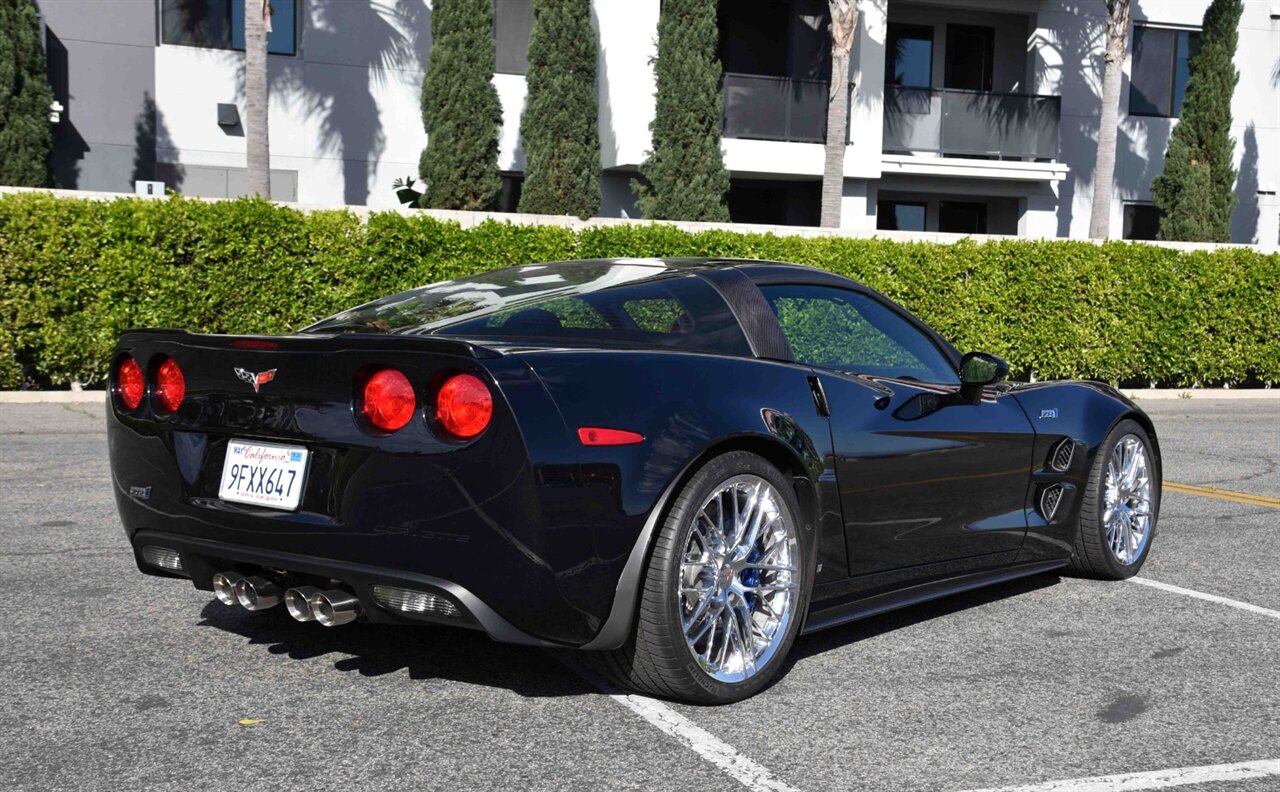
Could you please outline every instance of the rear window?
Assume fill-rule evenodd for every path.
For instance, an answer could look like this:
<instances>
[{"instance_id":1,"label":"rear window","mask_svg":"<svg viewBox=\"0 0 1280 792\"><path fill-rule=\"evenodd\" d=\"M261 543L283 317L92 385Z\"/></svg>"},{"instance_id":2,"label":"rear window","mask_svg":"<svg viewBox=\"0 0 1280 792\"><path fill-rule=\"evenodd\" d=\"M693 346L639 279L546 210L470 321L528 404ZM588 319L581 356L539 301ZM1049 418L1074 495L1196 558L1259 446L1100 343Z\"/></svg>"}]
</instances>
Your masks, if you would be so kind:
<instances>
[{"instance_id":1,"label":"rear window","mask_svg":"<svg viewBox=\"0 0 1280 792\"><path fill-rule=\"evenodd\" d=\"M494 337L572 342L622 346L667 347L725 354L750 355L750 348L736 320L723 300L710 285L695 276L679 275L640 283L530 303L475 319L449 324L436 330L435 334L471 338Z\"/></svg>"},{"instance_id":2,"label":"rear window","mask_svg":"<svg viewBox=\"0 0 1280 792\"><path fill-rule=\"evenodd\" d=\"M597 345L667 347L724 354L749 355L751 351L734 315L715 289L696 275L671 272L655 262L620 260L531 265L500 270L411 290L343 312L310 326L305 332L340 332L430 334L472 338L524 339Z\"/></svg>"}]
</instances>

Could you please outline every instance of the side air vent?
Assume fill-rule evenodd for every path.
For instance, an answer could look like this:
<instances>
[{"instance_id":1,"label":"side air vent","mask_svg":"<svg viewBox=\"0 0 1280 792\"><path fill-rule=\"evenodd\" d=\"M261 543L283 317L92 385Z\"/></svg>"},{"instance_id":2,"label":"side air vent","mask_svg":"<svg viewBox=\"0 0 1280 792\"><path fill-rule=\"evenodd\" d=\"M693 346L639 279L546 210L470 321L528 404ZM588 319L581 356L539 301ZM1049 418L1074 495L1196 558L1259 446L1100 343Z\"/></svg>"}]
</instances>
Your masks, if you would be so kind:
<instances>
[{"instance_id":1,"label":"side air vent","mask_svg":"<svg viewBox=\"0 0 1280 792\"><path fill-rule=\"evenodd\" d=\"M1043 490L1040 499L1040 511L1043 517L1047 520L1052 520L1063 496L1063 489L1061 485L1057 484L1053 484Z\"/></svg>"},{"instance_id":2,"label":"side air vent","mask_svg":"<svg viewBox=\"0 0 1280 792\"><path fill-rule=\"evenodd\" d=\"M1072 439L1068 438L1061 441L1055 446L1051 455L1049 463L1052 469L1059 472L1066 472L1070 467L1075 451L1075 443Z\"/></svg>"}]
</instances>

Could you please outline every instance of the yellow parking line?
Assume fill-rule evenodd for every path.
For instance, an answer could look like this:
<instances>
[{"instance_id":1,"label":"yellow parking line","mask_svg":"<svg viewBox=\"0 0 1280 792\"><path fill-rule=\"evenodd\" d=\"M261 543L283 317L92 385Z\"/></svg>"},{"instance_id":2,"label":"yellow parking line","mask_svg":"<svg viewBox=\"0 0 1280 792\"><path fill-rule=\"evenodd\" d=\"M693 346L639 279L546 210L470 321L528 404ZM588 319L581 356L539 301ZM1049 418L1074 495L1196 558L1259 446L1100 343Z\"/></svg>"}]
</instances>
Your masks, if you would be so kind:
<instances>
[{"instance_id":1,"label":"yellow parking line","mask_svg":"<svg viewBox=\"0 0 1280 792\"><path fill-rule=\"evenodd\" d=\"M1212 498L1241 504L1267 507L1280 509L1280 499L1233 491L1201 486L1166 481L1163 486L1165 491Z\"/></svg>"}]
</instances>

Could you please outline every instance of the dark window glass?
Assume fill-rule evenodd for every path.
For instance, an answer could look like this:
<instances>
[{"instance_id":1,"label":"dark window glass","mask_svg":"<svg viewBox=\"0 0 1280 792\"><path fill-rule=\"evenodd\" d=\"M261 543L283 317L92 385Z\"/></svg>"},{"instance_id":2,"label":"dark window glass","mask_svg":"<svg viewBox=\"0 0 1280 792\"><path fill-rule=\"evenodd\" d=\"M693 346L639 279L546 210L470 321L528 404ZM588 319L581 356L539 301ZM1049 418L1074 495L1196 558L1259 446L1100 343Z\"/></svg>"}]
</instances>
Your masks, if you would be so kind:
<instances>
[{"instance_id":1,"label":"dark window glass","mask_svg":"<svg viewBox=\"0 0 1280 792\"><path fill-rule=\"evenodd\" d=\"M494 10L495 14L494 34L496 51L496 73L524 75L527 69L527 53L534 17L532 0L495 0Z\"/></svg>"},{"instance_id":2,"label":"dark window glass","mask_svg":"<svg viewBox=\"0 0 1280 792\"><path fill-rule=\"evenodd\" d=\"M877 202L877 228L881 230L926 231L926 207L925 203L888 200L883 200Z\"/></svg>"},{"instance_id":3,"label":"dark window glass","mask_svg":"<svg viewBox=\"0 0 1280 792\"><path fill-rule=\"evenodd\" d=\"M523 185L524 173L501 173L501 187L499 196L498 211L512 213L517 212Z\"/></svg>"},{"instance_id":4,"label":"dark window glass","mask_svg":"<svg viewBox=\"0 0 1280 792\"><path fill-rule=\"evenodd\" d=\"M994 49L994 28L960 25L947 25L946 58L944 81L947 88L990 92L992 89Z\"/></svg>"},{"instance_id":5,"label":"dark window glass","mask_svg":"<svg viewBox=\"0 0 1280 792\"><path fill-rule=\"evenodd\" d=\"M1150 204L1125 204L1123 218L1123 239L1130 240L1156 240L1159 228L1159 213L1155 206Z\"/></svg>"},{"instance_id":6,"label":"dark window glass","mask_svg":"<svg viewBox=\"0 0 1280 792\"><path fill-rule=\"evenodd\" d=\"M731 179L727 201L731 219L735 223L783 225L818 225L821 205L821 183L817 181L798 181Z\"/></svg>"},{"instance_id":7,"label":"dark window glass","mask_svg":"<svg viewBox=\"0 0 1280 792\"><path fill-rule=\"evenodd\" d=\"M403 292L330 317L308 328L308 332L382 332L412 334L436 334L468 338L532 339L584 344L674 348L749 356L750 348L731 310L713 287L694 275L663 275L663 269L652 264L619 261L540 264L499 270Z\"/></svg>"},{"instance_id":8,"label":"dark window glass","mask_svg":"<svg viewBox=\"0 0 1280 792\"><path fill-rule=\"evenodd\" d=\"M244 50L244 0L161 0L161 42L167 44L219 49ZM271 0L271 21L272 29L267 38L267 49L270 54L291 55L296 54L296 0Z\"/></svg>"},{"instance_id":9,"label":"dark window glass","mask_svg":"<svg viewBox=\"0 0 1280 792\"><path fill-rule=\"evenodd\" d=\"M915 379L924 382L957 384L957 374L946 357L928 336L892 309L868 295L832 287L800 285L766 285L759 288L776 315L797 362L820 367L865 374Z\"/></svg>"},{"instance_id":10,"label":"dark window glass","mask_svg":"<svg viewBox=\"0 0 1280 792\"><path fill-rule=\"evenodd\" d=\"M886 80L887 84L913 87L930 87L932 83L932 63L933 27L889 23L888 28L886 54Z\"/></svg>"},{"instance_id":11,"label":"dark window glass","mask_svg":"<svg viewBox=\"0 0 1280 792\"><path fill-rule=\"evenodd\" d=\"M1199 32L1183 31L1135 26L1133 36L1133 50L1130 89L1129 113L1135 115L1174 117L1179 116L1189 73L1189 63L1199 46Z\"/></svg>"},{"instance_id":12,"label":"dark window glass","mask_svg":"<svg viewBox=\"0 0 1280 792\"><path fill-rule=\"evenodd\" d=\"M939 204L939 231L949 233L984 234L988 232L987 206L985 203L944 201Z\"/></svg>"}]
</instances>

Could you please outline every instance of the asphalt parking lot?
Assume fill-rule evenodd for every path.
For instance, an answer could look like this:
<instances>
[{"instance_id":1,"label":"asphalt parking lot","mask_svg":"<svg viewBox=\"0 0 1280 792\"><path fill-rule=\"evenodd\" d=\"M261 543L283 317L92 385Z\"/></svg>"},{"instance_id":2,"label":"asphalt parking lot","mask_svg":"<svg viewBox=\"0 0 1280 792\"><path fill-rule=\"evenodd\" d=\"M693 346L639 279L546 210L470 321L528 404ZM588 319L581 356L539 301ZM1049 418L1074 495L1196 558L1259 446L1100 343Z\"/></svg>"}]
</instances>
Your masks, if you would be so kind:
<instances>
[{"instance_id":1,"label":"asphalt parking lot","mask_svg":"<svg viewBox=\"0 0 1280 792\"><path fill-rule=\"evenodd\" d=\"M1169 490L1145 578L1174 588L1043 576L883 616L799 639L786 677L753 700L729 707L699 708L604 693L575 669L575 657L495 644L477 633L443 628L404 629L358 625L332 630L293 622L281 608L260 615L227 607L185 583L138 575L116 516L110 490L101 405L0 405L0 691L0 789L462 789L937 790L944 792L1024 785L1036 790L1155 789L1149 781L1050 786L1045 782L1155 771L1193 783L1186 790L1280 790L1280 509L1246 497L1229 500ZM1168 480L1280 499L1280 401L1173 401L1144 403L1160 431ZM1254 772L1197 774L1196 768L1246 762Z\"/></svg>"}]
</instances>

